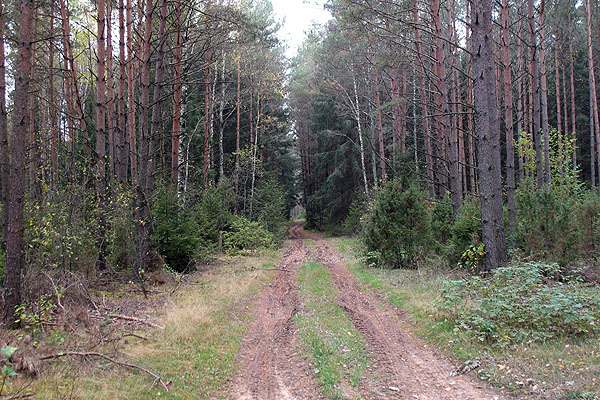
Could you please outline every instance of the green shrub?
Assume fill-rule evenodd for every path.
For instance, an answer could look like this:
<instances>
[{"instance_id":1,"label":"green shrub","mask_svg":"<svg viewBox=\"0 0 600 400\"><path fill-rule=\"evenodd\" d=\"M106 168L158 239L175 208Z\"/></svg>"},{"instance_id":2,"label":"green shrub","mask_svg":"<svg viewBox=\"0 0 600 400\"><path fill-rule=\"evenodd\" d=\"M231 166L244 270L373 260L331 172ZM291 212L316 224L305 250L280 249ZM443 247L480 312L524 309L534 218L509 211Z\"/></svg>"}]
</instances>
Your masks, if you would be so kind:
<instances>
[{"instance_id":1,"label":"green shrub","mask_svg":"<svg viewBox=\"0 0 600 400\"><path fill-rule=\"evenodd\" d=\"M453 281L446 281L441 297L437 304L441 316L455 325L455 329L465 331L480 341L502 345L515 342L535 342L568 335L583 335L600 333L600 293L596 287L587 286L576 281L556 282L547 278L559 272L559 265L528 263L523 265L504 267L496 269L486 278L475 276L468 279Z\"/></svg>"},{"instance_id":2,"label":"green shrub","mask_svg":"<svg viewBox=\"0 0 600 400\"><path fill-rule=\"evenodd\" d=\"M516 202L516 223L513 230L513 241L516 247L520 249L525 256L533 256L558 262L563 266L574 260L578 251L578 237L577 228L572 219L572 212L576 202L568 196L560 194L551 188L546 188L534 190L525 185L517 191Z\"/></svg>"},{"instance_id":3,"label":"green shrub","mask_svg":"<svg viewBox=\"0 0 600 400\"><path fill-rule=\"evenodd\" d=\"M430 224L429 215L425 207L425 196L415 185L402 180L395 180L390 182L377 194L372 213L368 216L366 226L363 232L363 240L367 250L379 252L381 264L391 268L402 267L414 268L417 257L426 253L430 240Z\"/></svg>"},{"instance_id":4,"label":"green shrub","mask_svg":"<svg viewBox=\"0 0 600 400\"><path fill-rule=\"evenodd\" d=\"M277 242L282 242L288 229L288 215L286 193L283 187L274 179L263 179L257 188L255 195L255 201L254 206L256 210L254 219L267 230L273 234L274 238Z\"/></svg>"},{"instance_id":5,"label":"green shrub","mask_svg":"<svg viewBox=\"0 0 600 400\"><path fill-rule=\"evenodd\" d=\"M348 215L345 220L342 226L342 233L352 235L360 232L362 228L362 218L367 212L368 205L363 195L353 201L348 211Z\"/></svg>"},{"instance_id":6,"label":"green shrub","mask_svg":"<svg viewBox=\"0 0 600 400\"><path fill-rule=\"evenodd\" d=\"M197 235L201 243L201 251L206 254L218 251L219 237L226 227L230 222L235 201L235 192L233 187L227 179L222 179L217 186L208 188L204 193L196 207L195 218L198 225Z\"/></svg>"},{"instance_id":7,"label":"green shrub","mask_svg":"<svg viewBox=\"0 0 600 400\"><path fill-rule=\"evenodd\" d=\"M110 200L108 218L108 224L110 228L107 232L107 259L109 263L114 269L123 271L128 269L132 266L135 249L134 235L135 229L135 223L132 211L132 201L133 197L129 189L118 188Z\"/></svg>"},{"instance_id":8,"label":"green shrub","mask_svg":"<svg viewBox=\"0 0 600 400\"><path fill-rule=\"evenodd\" d=\"M581 200L574 209L574 217L575 225L578 229L579 235L578 243L580 244L583 254L588 255L597 256L600 251L600 195L596 192L591 191L582 196Z\"/></svg>"},{"instance_id":9,"label":"green shrub","mask_svg":"<svg viewBox=\"0 0 600 400\"><path fill-rule=\"evenodd\" d=\"M98 253L98 234L97 230L100 213L96 197L92 191L82 186L72 185L58 191L46 192L37 200L33 201L26 206L26 223L25 236L27 265L45 268L57 268L82 271L89 273L94 272Z\"/></svg>"},{"instance_id":10,"label":"green shrub","mask_svg":"<svg viewBox=\"0 0 600 400\"><path fill-rule=\"evenodd\" d=\"M252 221L242 216L232 216L228 229L223 235L224 248L229 252L233 252L241 250L254 250L260 248L267 248L272 246L273 242L273 234L267 230L258 223L259 222Z\"/></svg>"},{"instance_id":11,"label":"green shrub","mask_svg":"<svg viewBox=\"0 0 600 400\"><path fill-rule=\"evenodd\" d=\"M435 241L441 245L445 244L450 240L454 221L452 205L450 198L446 196L443 200L434 202L431 211L431 226Z\"/></svg>"},{"instance_id":12,"label":"green shrub","mask_svg":"<svg viewBox=\"0 0 600 400\"><path fill-rule=\"evenodd\" d=\"M170 188L160 188L156 193L152 209L152 214L154 226L151 236L153 244L156 249L165 259L168 266L179 272L185 271L189 266L197 252L199 243L198 232L199 232L198 225L192 215L183 209L176 191Z\"/></svg>"},{"instance_id":13,"label":"green shrub","mask_svg":"<svg viewBox=\"0 0 600 400\"><path fill-rule=\"evenodd\" d=\"M457 213L456 217L450 231L450 238L447 245L444 250L445 255L452 264L458 263L464 253L472 246L477 247L481 241L482 229L480 204L478 198L472 197L467 197L462 206Z\"/></svg>"}]
</instances>

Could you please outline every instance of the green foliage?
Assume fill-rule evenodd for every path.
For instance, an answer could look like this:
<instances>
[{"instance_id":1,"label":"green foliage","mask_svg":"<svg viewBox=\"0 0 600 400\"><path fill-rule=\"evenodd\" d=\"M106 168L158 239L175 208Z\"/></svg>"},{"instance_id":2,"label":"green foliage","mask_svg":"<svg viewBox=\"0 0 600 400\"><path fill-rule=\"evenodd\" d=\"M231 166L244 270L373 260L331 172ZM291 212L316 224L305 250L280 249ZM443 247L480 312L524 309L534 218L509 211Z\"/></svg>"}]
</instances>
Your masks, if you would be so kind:
<instances>
[{"instance_id":1,"label":"green foliage","mask_svg":"<svg viewBox=\"0 0 600 400\"><path fill-rule=\"evenodd\" d=\"M35 334L43 330L44 323L49 322L56 305L53 299L53 295L46 294L41 296L37 301L28 306L24 305L19 305L14 312L17 317L17 321L25 330L30 330Z\"/></svg>"},{"instance_id":2,"label":"green foliage","mask_svg":"<svg viewBox=\"0 0 600 400\"><path fill-rule=\"evenodd\" d=\"M474 244L470 245L462 254L458 266L462 267L475 274L481 272L484 262L486 253L485 252L485 246L482 242L476 245Z\"/></svg>"},{"instance_id":3,"label":"green foliage","mask_svg":"<svg viewBox=\"0 0 600 400\"><path fill-rule=\"evenodd\" d=\"M600 195L596 192L590 191L582 196L574 210L574 214L573 218L575 226L577 226L579 234L578 242L582 251L586 255L598 256L600 249Z\"/></svg>"},{"instance_id":4,"label":"green foliage","mask_svg":"<svg viewBox=\"0 0 600 400\"><path fill-rule=\"evenodd\" d=\"M576 150L575 139L572 135L559 132L554 128L549 132L550 152L550 170L552 187L563 194L576 195L580 193L584 186L583 182L579 179L580 171L579 166L573 168L572 159L572 154ZM531 133L522 132L516 144L519 155L523 157L524 161L523 167L527 176L534 182L537 174L536 165L536 158L533 140ZM542 163L545 163L545 155L542 153Z\"/></svg>"},{"instance_id":5,"label":"green foliage","mask_svg":"<svg viewBox=\"0 0 600 400\"><path fill-rule=\"evenodd\" d=\"M58 268L90 272L94 270L98 252L97 239L97 232L99 209L96 197L91 191L82 186L71 185L62 190L53 192L49 191L44 193L40 200L36 200L28 204L26 208L26 248L28 264L45 268Z\"/></svg>"},{"instance_id":6,"label":"green foliage","mask_svg":"<svg viewBox=\"0 0 600 400\"><path fill-rule=\"evenodd\" d=\"M435 239L439 244L444 245L450 240L452 233L452 228L454 222L452 204L450 198L446 196L440 201L433 202L433 206L431 209L431 228L435 235Z\"/></svg>"},{"instance_id":7,"label":"green foliage","mask_svg":"<svg viewBox=\"0 0 600 400\"><path fill-rule=\"evenodd\" d=\"M462 207L458 211L450 232L450 239L447 245L444 249L445 255L453 265L460 261L462 254L473 246L478 246L481 242L482 229L480 204L478 198L472 197L468 197L463 203Z\"/></svg>"},{"instance_id":8,"label":"green foliage","mask_svg":"<svg viewBox=\"0 0 600 400\"><path fill-rule=\"evenodd\" d=\"M135 222L131 211L133 198L131 191L123 188L115 188L114 193L108 205L109 212L107 213L109 230L107 232L107 260L114 269L122 271L128 270L133 264L133 259L135 250L134 245Z\"/></svg>"},{"instance_id":9,"label":"green foliage","mask_svg":"<svg viewBox=\"0 0 600 400\"><path fill-rule=\"evenodd\" d=\"M286 198L286 193L283 187L275 179L263 179L257 189L255 195L255 201L256 215L255 220L262 226L274 235L274 239L278 242L283 241L288 228L288 217L287 219L288 210Z\"/></svg>"},{"instance_id":10,"label":"green foliage","mask_svg":"<svg viewBox=\"0 0 600 400\"><path fill-rule=\"evenodd\" d=\"M209 254L219 250L218 247L220 235L229 224L232 217L232 212L234 205L235 194L234 189L230 182L226 179L222 179L217 186L211 187L205 191L196 207L195 216L198 226L197 234L200 241L200 249L202 257L205 258Z\"/></svg>"},{"instance_id":11,"label":"green foliage","mask_svg":"<svg viewBox=\"0 0 600 400\"><path fill-rule=\"evenodd\" d=\"M486 278L475 276L464 280L446 281L438 307L445 319L452 322L457 330L462 330L481 341L502 346L514 342L541 342L549 339L570 335L591 335L599 333L600 305L600 295L589 287L577 281L557 282L549 280L549 276L557 274L559 267L555 264L526 263L528 264L497 268Z\"/></svg>"},{"instance_id":12,"label":"green foliage","mask_svg":"<svg viewBox=\"0 0 600 400\"><path fill-rule=\"evenodd\" d=\"M431 232L429 215L425 207L425 196L414 184L410 184L405 180L395 180L390 182L378 193L373 206L373 212L369 215L363 235L363 241L368 251L375 251L379 252L381 264L394 268L400 267L411 268L415 267L414 263L418 257L426 252L429 245Z\"/></svg>"},{"instance_id":13,"label":"green foliage","mask_svg":"<svg viewBox=\"0 0 600 400\"><path fill-rule=\"evenodd\" d=\"M533 190L524 185L517 191L516 202L516 223L514 227L513 240L514 244L526 254L558 261L561 265L565 265L574 260L578 251L578 236L577 229L571 217L571 212L575 204L573 199L557 190L548 187L538 190Z\"/></svg>"},{"instance_id":14,"label":"green foliage","mask_svg":"<svg viewBox=\"0 0 600 400\"><path fill-rule=\"evenodd\" d=\"M183 208L176 191L171 188L166 187L158 190L155 196L152 209L152 214L154 226L151 236L154 246L161 255L165 257L165 261L170 267L179 272L187 270L197 251L199 243L198 240L198 225L192 215Z\"/></svg>"},{"instance_id":15,"label":"green foliage","mask_svg":"<svg viewBox=\"0 0 600 400\"><path fill-rule=\"evenodd\" d=\"M273 245L273 234L260 225L258 222L252 221L242 216L233 216L230 220L228 231L223 233L223 240L225 249L230 252L233 252L241 250L254 250L260 248L267 248Z\"/></svg>"},{"instance_id":16,"label":"green foliage","mask_svg":"<svg viewBox=\"0 0 600 400\"><path fill-rule=\"evenodd\" d=\"M366 215L368 208L368 204L365 199L363 195L354 200L350 206L348 211L348 215L343 223L342 228L343 233L348 234L353 234L360 233L362 226L362 218Z\"/></svg>"},{"instance_id":17,"label":"green foliage","mask_svg":"<svg viewBox=\"0 0 600 400\"><path fill-rule=\"evenodd\" d=\"M0 376L2 379L2 383L0 387L0 395L4 393L6 386L6 382L8 378L12 377L17 376L15 369L11 361L11 357L17 349L7 345L0 349L0 353L2 354L2 367L0 371Z\"/></svg>"}]
</instances>

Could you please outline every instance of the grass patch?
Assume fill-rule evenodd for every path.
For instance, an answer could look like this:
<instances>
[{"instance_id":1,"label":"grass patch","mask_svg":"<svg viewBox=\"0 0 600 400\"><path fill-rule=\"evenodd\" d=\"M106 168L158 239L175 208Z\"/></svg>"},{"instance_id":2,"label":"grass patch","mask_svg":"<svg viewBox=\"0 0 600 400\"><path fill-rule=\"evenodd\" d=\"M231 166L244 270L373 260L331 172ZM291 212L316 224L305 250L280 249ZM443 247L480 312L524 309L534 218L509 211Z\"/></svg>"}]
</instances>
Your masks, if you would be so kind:
<instances>
[{"instance_id":1,"label":"grass patch","mask_svg":"<svg viewBox=\"0 0 600 400\"><path fill-rule=\"evenodd\" d=\"M517 397L541 399L594 399L600 391L600 336L567 336L536 343L530 341L506 344L499 346L478 340L452 321L443 318L443 314L435 305L444 287L444 281L458 278L457 273L448 271L431 260L426 267L416 270L369 268L362 263L357 249L359 245L356 239L344 237L328 240L346 256L347 265L365 289L375 289L391 303L408 312L413 323L411 330L442 351L460 361L479 360L481 366L475 370L478 376L496 386L505 388Z\"/></svg>"},{"instance_id":2,"label":"grass patch","mask_svg":"<svg viewBox=\"0 0 600 400\"><path fill-rule=\"evenodd\" d=\"M331 399L337 399L346 398L345 388L357 386L362 378L369 361L365 352L365 345L359 333L354 327L344 311L337 305L336 298L338 292L334 286L329 272L320 263L309 263L303 265L298 277L300 289L300 294L304 307L295 317L295 321L299 327L300 339L312 362L324 395Z\"/></svg>"},{"instance_id":3,"label":"grass patch","mask_svg":"<svg viewBox=\"0 0 600 400\"><path fill-rule=\"evenodd\" d=\"M133 398L138 399L215 399L226 398L221 391L224 384L236 374L235 360L245 328L250 321L251 313L242 310L248 299L270 281L274 272L266 270L277 262L279 256L274 252L265 252L257 256L228 258L223 266L218 269L204 273L196 279L196 285L184 287L174 297L171 304L162 311L161 323L166 325L166 330L143 333L151 338L149 342L133 339L120 350L122 355L117 358L149 368L162 376L164 380L173 382L168 393L159 388L150 389L152 379L143 374L97 363L92 366L82 368L79 360L75 363L57 361L33 384L32 389L40 399L70 398L107 399Z\"/></svg>"}]
</instances>

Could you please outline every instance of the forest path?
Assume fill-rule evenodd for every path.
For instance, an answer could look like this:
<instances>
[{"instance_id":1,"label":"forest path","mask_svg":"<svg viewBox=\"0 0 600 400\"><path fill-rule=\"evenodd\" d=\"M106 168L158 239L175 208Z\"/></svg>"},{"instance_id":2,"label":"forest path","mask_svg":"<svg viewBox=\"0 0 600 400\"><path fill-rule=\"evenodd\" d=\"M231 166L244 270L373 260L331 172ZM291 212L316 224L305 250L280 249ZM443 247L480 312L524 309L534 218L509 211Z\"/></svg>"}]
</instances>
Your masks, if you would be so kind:
<instances>
[{"instance_id":1,"label":"forest path","mask_svg":"<svg viewBox=\"0 0 600 400\"><path fill-rule=\"evenodd\" d=\"M366 349L371 360L369 376L358 383L358 390L366 399L469 400L500 399L501 397L483 383L468 376L451 376L457 366L431 349L407 331L399 310L383 301L374 292L362 290L337 250L316 234L304 231L300 224L294 224L289 233L291 243L273 281L260 295L256 303L255 320L251 325L243 341L238 360L241 365L240 372L233 383L232 398L240 400L322 399L319 386L308 361L303 357L293 318L301 305L298 298L297 273L300 266L315 259L303 241L310 238L316 242L316 258L332 275L332 280L339 293L337 303L346 313L366 344Z\"/></svg>"}]
</instances>

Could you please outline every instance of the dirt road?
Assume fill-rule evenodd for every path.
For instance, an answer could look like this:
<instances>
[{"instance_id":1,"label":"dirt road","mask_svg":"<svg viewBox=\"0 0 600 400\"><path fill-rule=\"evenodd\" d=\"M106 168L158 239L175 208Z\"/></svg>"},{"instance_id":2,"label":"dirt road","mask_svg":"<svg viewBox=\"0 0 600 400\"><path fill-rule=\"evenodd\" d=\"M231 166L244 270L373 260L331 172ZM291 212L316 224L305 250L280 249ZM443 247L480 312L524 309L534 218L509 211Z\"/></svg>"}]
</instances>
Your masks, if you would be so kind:
<instances>
[{"instance_id":1,"label":"dirt road","mask_svg":"<svg viewBox=\"0 0 600 400\"><path fill-rule=\"evenodd\" d=\"M375 294L361 290L339 253L316 234L306 232L297 223L290 231L290 244L271 284L261 293L256 301L255 321L251 325L246 335L239 354L240 374L234 379L230 397L239 400L321 399L320 389L309 363L302 355L293 318L299 306L297 291L297 270L303 264L312 260L303 239L316 240L316 256L319 262L328 269L339 292L338 304L348 315L354 326L361 334L372 362L370 375L377 378L360 380L358 390L362 398L370 399L467 400L500 399L500 396L480 382L468 376L450 376L455 366L449 361L431 350L405 329L398 310L380 300Z\"/></svg>"}]
</instances>

